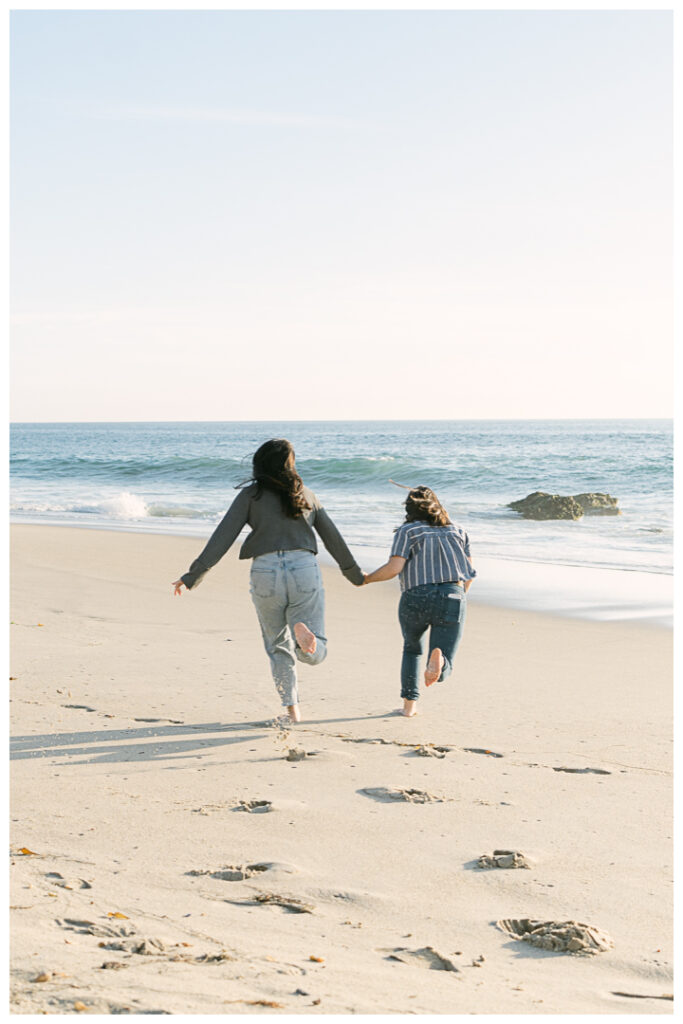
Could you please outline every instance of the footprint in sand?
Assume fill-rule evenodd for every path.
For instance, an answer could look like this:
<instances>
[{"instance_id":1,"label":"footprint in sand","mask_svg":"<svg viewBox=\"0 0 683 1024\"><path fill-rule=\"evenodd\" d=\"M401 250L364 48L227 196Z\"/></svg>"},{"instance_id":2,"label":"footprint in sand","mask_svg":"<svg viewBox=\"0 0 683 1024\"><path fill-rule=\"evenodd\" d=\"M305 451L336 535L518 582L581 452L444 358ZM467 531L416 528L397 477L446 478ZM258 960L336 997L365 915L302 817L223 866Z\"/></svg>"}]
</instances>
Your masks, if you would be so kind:
<instances>
[{"instance_id":1,"label":"footprint in sand","mask_svg":"<svg viewBox=\"0 0 683 1024\"><path fill-rule=\"evenodd\" d=\"M275 801L263 800L240 800L232 809L236 811L245 811L251 813L267 813L275 811L292 811L305 806L301 801L283 799Z\"/></svg>"},{"instance_id":2,"label":"footprint in sand","mask_svg":"<svg viewBox=\"0 0 683 1024\"><path fill-rule=\"evenodd\" d=\"M84 879L80 878L67 879L58 872L49 872L44 876L52 886L59 887L71 890L84 889L91 889L92 885Z\"/></svg>"},{"instance_id":3,"label":"footprint in sand","mask_svg":"<svg viewBox=\"0 0 683 1024\"><path fill-rule=\"evenodd\" d=\"M104 938L119 938L135 935L135 930L132 926L122 925L113 925L100 923L85 919L74 919L66 918L64 919L58 919L56 923L65 929L75 931L81 934L87 934Z\"/></svg>"},{"instance_id":4,"label":"footprint in sand","mask_svg":"<svg viewBox=\"0 0 683 1024\"><path fill-rule=\"evenodd\" d=\"M542 921L530 919L501 919L495 925L514 939L527 942L540 949L555 952L589 954L596 954L610 949L615 945L610 936L595 927L574 921Z\"/></svg>"},{"instance_id":5,"label":"footprint in sand","mask_svg":"<svg viewBox=\"0 0 683 1024\"><path fill-rule=\"evenodd\" d=\"M476 862L476 867L483 869L529 869L531 866L524 854L518 851L504 850L494 850L492 855L481 855Z\"/></svg>"},{"instance_id":6,"label":"footprint in sand","mask_svg":"<svg viewBox=\"0 0 683 1024\"><path fill-rule=\"evenodd\" d=\"M454 749L452 746L439 746L432 744L425 744L415 747L414 752L417 756L428 757L445 758L446 755Z\"/></svg>"},{"instance_id":7,"label":"footprint in sand","mask_svg":"<svg viewBox=\"0 0 683 1024\"><path fill-rule=\"evenodd\" d=\"M101 948L112 951L121 951L137 955L146 956L159 956L167 953L169 948L162 940L155 938L143 938L136 936L137 937L104 942L99 944Z\"/></svg>"},{"instance_id":8,"label":"footprint in sand","mask_svg":"<svg viewBox=\"0 0 683 1024\"><path fill-rule=\"evenodd\" d=\"M186 873L191 876L208 876L217 880L230 881L240 881L245 880L267 871L279 871L292 874L297 872L296 868L288 864L276 862L260 862L251 864L233 865L227 865L216 870L206 869L193 869Z\"/></svg>"},{"instance_id":9,"label":"footprint in sand","mask_svg":"<svg viewBox=\"0 0 683 1024\"><path fill-rule=\"evenodd\" d=\"M318 751L307 751L302 748L296 747L288 749L285 759L290 762L295 762L318 756L320 752Z\"/></svg>"},{"instance_id":10,"label":"footprint in sand","mask_svg":"<svg viewBox=\"0 0 683 1024\"><path fill-rule=\"evenodd\" d=\"M273 805L271 801L265 800L253 800L247 801L241 800L235 809L252 813L267 813L273 811Z\"/></svg>"},{"instance_id":11,"label":"footprint in sand","mask_svg":"<svg viewBox=\"0 0 683 1024\"><path fill-rule=\"evenodd\" d=\"M252 898L225 901L242 905L272 905L280 907L285 910L293 913L306 914L310 914L314 913L315 908L313 904L307 903L294 897L268 892L258 894Z\"/></svg>"},{"instance_id":12,"label":"footprint in sand","mask_svg":"<svg viewBox=\"0 0 683 1024\"><path fill-rule=\"evenodd\" d=\"M460 969L456 965L453 960L440 954L431 946L411 950L406 948L384 949L377 950L389 954L386 959L393 960L430 970L439 970L459 973Z\"/></svg>"},{"instance_id":13,"label":"footprint in sand","mask_svg":"<svg viewBox=\"0 0 683 1024\"><path fill-rule=\"evenodd\" d=\"M418 803L447 802L450 798L436 795L429 792L416 789L388 788L387 787L371 787L358 790L358 792L380 801L385 802L401 801L412 803Z\"/></svg>"}]
</instances>

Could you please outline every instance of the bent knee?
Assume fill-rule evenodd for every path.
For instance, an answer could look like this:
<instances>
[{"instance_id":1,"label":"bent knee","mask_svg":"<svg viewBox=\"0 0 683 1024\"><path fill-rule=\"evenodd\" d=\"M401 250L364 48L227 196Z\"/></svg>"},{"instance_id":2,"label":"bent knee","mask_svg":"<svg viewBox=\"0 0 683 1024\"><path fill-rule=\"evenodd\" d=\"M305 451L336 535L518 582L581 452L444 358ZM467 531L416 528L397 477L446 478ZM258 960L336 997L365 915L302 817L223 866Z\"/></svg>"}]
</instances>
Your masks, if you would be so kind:
<instances>
[{"instance_id":1,"label":"bent knee","mask_svg":"<svg viewBox=\"0 0 683 1024\"><path fill-rule=\"evenodd\" d=\"M324 661L327 655L327 648L325 644L318 639L315 652L304 652L301 648L297 647L295 652L298 660L303 663L313 666L317 665Z\"/></svg>"}]
</instances>

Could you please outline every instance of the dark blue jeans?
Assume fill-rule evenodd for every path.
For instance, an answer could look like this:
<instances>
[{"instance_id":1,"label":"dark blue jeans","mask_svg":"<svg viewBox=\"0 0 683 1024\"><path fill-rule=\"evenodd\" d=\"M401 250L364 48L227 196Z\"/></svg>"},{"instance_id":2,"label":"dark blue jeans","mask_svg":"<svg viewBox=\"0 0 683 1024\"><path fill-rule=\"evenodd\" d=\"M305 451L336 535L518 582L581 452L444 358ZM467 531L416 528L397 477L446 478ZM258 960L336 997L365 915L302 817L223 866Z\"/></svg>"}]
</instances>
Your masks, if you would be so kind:
<instances>
[{"instance_id":1,"label":"dark blue jeans","mask_svg":"<svg viewBox=\"0 0 683 1024\"><path fill-rule=\"evenodd\" d=\"M425 584L404 591L399 602L399 620L404 640L401 674L401 698L415 700L419 698L418 674L423 650L423 636L429 628L429 656L435 648L441 649L445 663L439 680L445 679L451 672L453 660L463 630L466 606L466 597L463 585L451 582Z\"/></svg>"}]
</instances>

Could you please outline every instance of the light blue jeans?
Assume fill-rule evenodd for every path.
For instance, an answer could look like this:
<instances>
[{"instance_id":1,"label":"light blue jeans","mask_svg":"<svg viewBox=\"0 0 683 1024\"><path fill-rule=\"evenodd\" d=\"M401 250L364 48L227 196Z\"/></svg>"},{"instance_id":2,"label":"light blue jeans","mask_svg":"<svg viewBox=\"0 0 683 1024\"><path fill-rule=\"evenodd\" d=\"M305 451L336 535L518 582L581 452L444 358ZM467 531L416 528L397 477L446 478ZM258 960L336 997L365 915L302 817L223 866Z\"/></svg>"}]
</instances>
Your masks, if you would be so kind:
<instances>
[{"instance_id":1,"label":"light blue jeans","mask_svg":"<svg viewBox=\"0 0 683 1024\"><path fill-rule=\"evenodd\" d=\"M287 707L298 703L296 660L311 665L317 665L325 659L327 651L324 629L324 591L319 567L314 552L297 549L273 552L253 558L250 576L250 593L257 612L266 651L270 660L271 672L283 706ZM298 622L303 622L317 637L316 651L311 654L304 653L295 642L293 627Z\"/></svg>"}]
</instances>

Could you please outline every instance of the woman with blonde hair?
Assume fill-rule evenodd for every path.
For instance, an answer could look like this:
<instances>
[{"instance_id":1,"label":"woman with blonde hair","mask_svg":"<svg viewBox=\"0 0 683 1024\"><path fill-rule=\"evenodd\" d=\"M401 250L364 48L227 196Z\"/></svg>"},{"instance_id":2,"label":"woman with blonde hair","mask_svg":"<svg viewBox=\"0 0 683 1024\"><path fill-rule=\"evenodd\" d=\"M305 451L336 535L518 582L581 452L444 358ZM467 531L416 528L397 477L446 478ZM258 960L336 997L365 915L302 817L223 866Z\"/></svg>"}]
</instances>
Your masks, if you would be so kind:
<instances>
[{"instance_id":1,"label":"woman with blonde hair","mask_svg":"<svg viewBox=\"0 0 683 1024\"><path fill-rule=\"evenodd\" d=\"M454 525L434 492L425 485L410 489L405 502L406 518L403 524L396 530L390 556L386 563L365 577L365 584L383 581L399 576L402 593L399 604L399 620L404 640L401 670L401 695L403 699L403 715L410 717L416 714L416 706L419 695L418 672L423 650L423 637L429 628L429 650L424 680L426 687L444 679L452 672L453 659L461 637L465 618L466 594L476 573L471 563L469 539L465 531Z\"/></svg>"},{"instance_id":2,"label":"woman with blonde hair","mask_svg":"<svg viewBox=\"0 0 683 1024\"><path fill-rule=\"evenodd\" d=\"M246 525L251 530L241 547L240 559L253 559L250 574L250 593L255 606L274 682L290 722L300 722L296 661L311 665L321 664L327 653L324 619L324 591L317 559L316 532L347 579L357 587L363 584L363 574L334 523L314 493L304 485L296 469L293 446L285 439L273 439L264 443L253 455L253 479L242 488L199 556L184 575L174 582L175 594L180 595L184 586L190 591L199 583L208 570L222 558Z\"/></svg>"}]
</instances>

